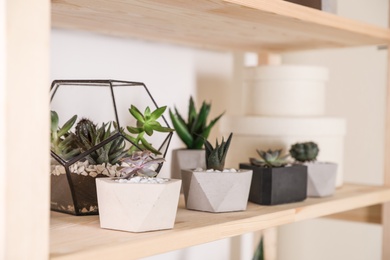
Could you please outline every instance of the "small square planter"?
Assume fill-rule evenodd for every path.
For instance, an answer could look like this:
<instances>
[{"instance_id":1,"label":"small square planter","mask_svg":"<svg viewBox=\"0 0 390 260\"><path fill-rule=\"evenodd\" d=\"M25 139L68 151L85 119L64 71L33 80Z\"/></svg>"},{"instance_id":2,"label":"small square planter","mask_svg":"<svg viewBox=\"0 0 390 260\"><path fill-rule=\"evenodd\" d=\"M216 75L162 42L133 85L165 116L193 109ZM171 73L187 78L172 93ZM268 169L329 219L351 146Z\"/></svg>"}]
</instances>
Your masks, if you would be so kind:
<instances>
[{"instance_id":1,"label":"small square planter","mask_svg":"<svg viewBox=\"0 0 390 260\"><path fill-rule=\"evenodd\" d=\"M101 228L135 232L141 232L168 229L173 228L176 216L180 192L181 180L170 180L164 183L153 184L149 183L121 183L109 178L96 179L100 224Z\"/></svg>"},{"instance_id":2,"label":"small square planter","mask_svg":"<svg viewBox=\"0 0 390 260\"><path fill-rule=\"evenodd\" d=\"M337 167L336 163L315 162L313 163L304 163L304 165L308 167L307 196L312 197L323 197L330 196L334 193L336 184Z\"/></svg>"},{"instance_id":3,"label":"small square planter","mask_svg":"<svg viewBox=\"0 0 390 260\"><path fill-rule=\"evenodd\" d=\"M241 170L237 172L208 172L204 171L200 172L195 172L191 170L182 170L183 189L185 198L186 208L188 209L215 213L246 210L252 174L252 170Z\"/></svg>"},{"instance_id":4,"label":"small square planter","mask_svg":"<svg viewBox=\"0 0 390 260\"><path fill-rule=\"evenodd\" d=\"M205 150L203 149L174 149L173 151L172 149L171 171L171 178L176 179L181 179L181 170L184 169L206 168L205 154Z\"/></svg>"},{"instance_id":5,"label":"small square planter","mask_svg":"<svg viewBox=\"0 0 390 260\"><path fill-rule=\"evenodd\" d=\"M250 164L240 164L240 169L249 169L253 170L253 174L252 179L249 197L249 201L262 205L275 205L302 201L306 199L307 195L307 167L303 165L295 165L283 167L266 168L254 166Z\"/></svg>"}]
</instances>

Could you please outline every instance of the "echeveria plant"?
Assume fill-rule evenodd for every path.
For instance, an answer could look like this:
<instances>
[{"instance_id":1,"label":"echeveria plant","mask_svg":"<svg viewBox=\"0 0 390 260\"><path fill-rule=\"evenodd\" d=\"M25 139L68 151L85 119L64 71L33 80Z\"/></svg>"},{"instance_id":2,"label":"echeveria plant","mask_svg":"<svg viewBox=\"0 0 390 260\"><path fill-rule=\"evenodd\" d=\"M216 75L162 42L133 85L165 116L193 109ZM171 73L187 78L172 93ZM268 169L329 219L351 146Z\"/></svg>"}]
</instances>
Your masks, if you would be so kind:
<instances>
[{"instance_id":1,"label":"echeveria plant","mask_svg":"<svg viewBox=\"0 0 390 260\"><path fill-rule=\"evenodd\" d=\"M121 159L123 168L121 169L121 173L123 174L122 178L128 179L137 176L155 177L158 173L150 168L157 164L164 162L164 158L157 158L153 159L152 156L153 154L147 150L142 151L136 151L129 157Z\"/></svg>"},{"instance_id":2,"label":"echeveria plant","mask_svg":"<svg viewBox=\"0 0 390 260\"><path fill-rule=\"evenodd\" d=\"M287 154L283 156L282 155L282 149L276 150L272 150L270 149L266 151L258 150L257 151L258 155L259 153L260 159L252 158L250 158L250 163L253 165L263 167L282 167L289 163L288 162L287 159L289 155Z\"/></svg>"}]
</instances>

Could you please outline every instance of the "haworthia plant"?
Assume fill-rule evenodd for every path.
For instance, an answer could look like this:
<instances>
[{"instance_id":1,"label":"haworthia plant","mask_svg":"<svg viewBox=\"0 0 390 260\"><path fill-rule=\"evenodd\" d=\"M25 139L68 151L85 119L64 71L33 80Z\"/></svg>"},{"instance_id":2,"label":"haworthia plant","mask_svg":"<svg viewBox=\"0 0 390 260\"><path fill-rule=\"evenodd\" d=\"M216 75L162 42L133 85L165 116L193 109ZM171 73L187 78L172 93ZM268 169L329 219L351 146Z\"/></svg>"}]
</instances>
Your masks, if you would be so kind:
<instances>
[{"instance_id":1,"label":"haworthia plant","mask_svg":"<svg viewBox=\"0 0 390 260\"><path fill-rule=\"evenodd\" d=\"M50 137L51 145L51 150L65 160L68 160L80 154L80 150L77 146L76 141L76 136L72 133L70 131L74 124L77 119L77 115L75 115L71 118L61 127L59 127L59 116L55 111L51 111L51 133Z\"/></svg>"},{"instance_id":2,"label":"haworthia plant","mask_svg":"<svg viewBox=\"0 0 390 260\"><path fill-rule=\"evenodd\" d=\"M229 148L232 137L232 133L231 133L228 138L226 142L225 142L223 137L220 145L218 142L218 140L216 140L216 144L214 148L207 140L204 140L204 142L206 153L206 163L207 169L210 169L222 171L224 170L226 156Z\"/></svg>"},{"instance_id":3,"label":"haworthia plant","mask_svg":"<svg viewBox=\"0 0 390 260\"><path fill-rule=\"evenodd\" d=\"M183 118L176 108L174 108L174 113L170 110L169 112L172 123L177 133L180 138L184 143L188 149L202 149L204 143L204 139L207 139L213 126L214 126L224 113L221 114L212 120L207 125L207 119L211 109L211 104L207 103L203 101L202 105L198 113L197 111L192 97L190 97L188 112L187 123Z\"/></svg>"}]
</instances>

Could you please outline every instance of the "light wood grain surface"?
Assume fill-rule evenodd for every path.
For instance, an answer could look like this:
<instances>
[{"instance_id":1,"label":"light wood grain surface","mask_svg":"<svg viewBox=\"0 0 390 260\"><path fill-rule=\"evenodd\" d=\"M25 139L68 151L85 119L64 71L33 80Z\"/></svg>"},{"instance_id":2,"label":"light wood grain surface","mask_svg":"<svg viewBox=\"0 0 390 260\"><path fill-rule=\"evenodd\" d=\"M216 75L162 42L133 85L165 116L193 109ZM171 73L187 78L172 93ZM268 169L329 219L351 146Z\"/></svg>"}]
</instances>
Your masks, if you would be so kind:
<instances>
[{"instance_id":1,"label":"light wood grain surface","mask_svg":"<svg viewBox=\"0 0 390 260\"><path fill-rule=\"evenodd\" d=\"M260 206L249 202L247 211L217 214L186 210L181 199L174 229L170 230L135 234L124 232L100 229L98 216L76 217L59 213L52 213L51 224L51 236L50 255L52 259L135 259L220 239L294 222L323 216L357 208L385 202L390 200L390 188L347 184L332 197L324 198L310 198L303 202L274 206Z\"/></svg>"},{"instance_id":2,"label":"light wood grain surface","mask_svg":"<svg viewBox=\"0 0 390 260\"><path fill-rule=\"evenodd\" d=\"M218 49L251 51L255 52L264 51L278 52L283 51L309 49L343 47L366 45L381 45L390 43L390 34L388 29L369 25L347 19L328 13L283 1L257 0L199 0L195 1L175 0L113 0L109 1L101 0L52 0L52 23L54 27L84 30L119 36L130 37L202 47Z\"/></svg>"}]
</instances>

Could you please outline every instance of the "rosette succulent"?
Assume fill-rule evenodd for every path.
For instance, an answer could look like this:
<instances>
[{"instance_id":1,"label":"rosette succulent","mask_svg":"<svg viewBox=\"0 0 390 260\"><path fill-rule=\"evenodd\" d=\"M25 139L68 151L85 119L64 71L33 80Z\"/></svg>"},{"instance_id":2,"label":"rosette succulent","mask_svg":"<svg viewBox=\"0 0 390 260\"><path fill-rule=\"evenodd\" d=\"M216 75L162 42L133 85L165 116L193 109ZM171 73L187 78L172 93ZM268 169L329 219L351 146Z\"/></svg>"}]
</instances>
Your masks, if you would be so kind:
<instances>
[{"instance_id":1,"label":"rosette succulent","mask_svg":"<svg viewBox=\"0 0 390 260\"><path fill-rule=\"evenodd\" d=\"M257 151L258 155L259 153L260 159L252 158L250 158L250 163L255 166L266 167L272 168L273 167L282 167L288 164L288 160L287 159L289 155L287 154L282 156L282 149L276 150L272 150L270 149L266 151L258 150Z\"/></svg>"},{"instance_id":2,"label":"rosette succulent","mask_svg":"<svg viewBox=\"0 0 390 260\"><path fill-rule=\"evenodd\" d=\"M120 178L128 179L136 176L151 177L155 177L158 173L153 169L150 168L157 164L164 162L164 158L152 158L153 154L147 150L142 151L136 151L129 157L121 159L123 168L121 169L121 173L124 175Z\"/></svg>"}]
</instances>

